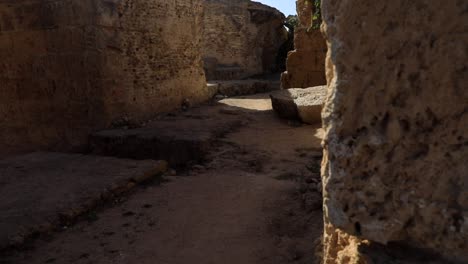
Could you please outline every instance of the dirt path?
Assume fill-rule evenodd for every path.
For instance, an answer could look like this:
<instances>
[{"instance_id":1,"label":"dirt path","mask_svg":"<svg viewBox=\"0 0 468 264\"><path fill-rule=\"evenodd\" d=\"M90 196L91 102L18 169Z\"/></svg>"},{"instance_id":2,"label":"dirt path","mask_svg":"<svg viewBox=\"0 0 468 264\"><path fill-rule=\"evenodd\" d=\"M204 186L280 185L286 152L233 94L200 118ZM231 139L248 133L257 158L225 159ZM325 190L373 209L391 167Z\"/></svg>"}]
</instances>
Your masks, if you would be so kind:
<instances>
[{"instance_id":1,"label":"dirt path","mask_svg":"<svg viewBox=\"0 0 468 264\"><path fill-rule=\"evenodd\" d=\"M321 200L318 170L320 161L320 129L287 122L276 118L265 95L224 100L223 102L239 109L224 114L239 115L247 121L247 125L221 139L211 153L208 163L195 166L189 171L171 176L165 176L166 182L160 186L148 185L126 197L115 206L98 212L87 222L81 222L47 238L38 239L32 248L12 255L0 263L68 263L185 264L192 263L197 264L312 263L316 262L315 249L321 236L322 224Z\"/></svg>"}]
</instances>

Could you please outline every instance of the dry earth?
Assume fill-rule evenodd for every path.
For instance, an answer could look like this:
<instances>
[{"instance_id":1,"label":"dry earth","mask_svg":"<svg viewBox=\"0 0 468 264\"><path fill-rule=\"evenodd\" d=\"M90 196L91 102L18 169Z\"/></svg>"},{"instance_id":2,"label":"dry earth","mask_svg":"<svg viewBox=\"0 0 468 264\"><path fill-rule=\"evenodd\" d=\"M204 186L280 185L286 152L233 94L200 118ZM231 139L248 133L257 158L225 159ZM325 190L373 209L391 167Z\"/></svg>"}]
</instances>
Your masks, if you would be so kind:
<instances>
[{"instance_id":1,"label":"dry earth","mask_svg":"<svg viewBox=\"0 0 468 264\"><path fill-rule=\"evenodd\" d=\"M229 110L214 112L220 118L233 115L245 121L243 125L218 140L208 156L207 163L192 166L189 170L170 173L163 178L167 181L162 184L149 184L118 200L115 204L91 213L91 217L74 225L63 227L63 231L46 236L42 236L22 250L9 253L0 259L0 263L36 264L43 263L75 263L176 264L199 263L207 264L270 263L319 263L318 252L322 230L322 207L319 171L321 156L320 140L322 133L321 128L280 120L274 114L267 94L221 100L224 104L232 106Z\"/></svg>"}]
</instances>

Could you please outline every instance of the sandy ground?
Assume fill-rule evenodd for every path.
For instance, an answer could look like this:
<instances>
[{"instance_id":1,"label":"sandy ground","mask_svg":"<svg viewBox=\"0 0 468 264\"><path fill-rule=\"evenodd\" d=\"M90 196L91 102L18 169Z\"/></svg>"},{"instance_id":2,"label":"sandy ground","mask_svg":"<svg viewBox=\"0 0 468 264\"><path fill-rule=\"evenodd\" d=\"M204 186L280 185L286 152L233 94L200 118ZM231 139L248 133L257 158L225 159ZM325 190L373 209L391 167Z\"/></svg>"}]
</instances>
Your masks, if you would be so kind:
<instances>
[{"instance_id":1,"label":"sandy ground","mask_svg":"<svg viewBox=\"0 0 468 264\"><path fill-rule=\"evenodd\" d=\"M0 253L6 249L23 245L27 241L36 234L49 232L83 214L87 213L106 201L112 201L113 196L119 197L140 183L144 183L149 180L155 180L167 170L167 163L162 161L122 159L91 155L57 153L51 152L37 152L0 160Z\"/></svg>"},{"instance_id":2,"label":"sandy ground","mask_svg":"<svg viewBox=\"0 0 468 264\"><path fill-rule=\"evenodd\" d=\"M316 249L320 247L320 240L322 232L322 220L320 187L318 170L321 156L320 145L321 129L278 119L271 110L271 105L266 95L225 99L223 103L234 106L235 110L219 114L221 119L225 115L239 115L248 125L239 128L220 139L210 153L207 163L193 166L190 170L165 175L166 182L161 185L149 184L122 198L116 204L92 213L91 217L72 226L64 226L62 232L40 237L25 250L14 252L0 259L0 263L34 264L38 263L161 264L194 264L315 263L318 259Z\"/></svg>"}]
</instances>

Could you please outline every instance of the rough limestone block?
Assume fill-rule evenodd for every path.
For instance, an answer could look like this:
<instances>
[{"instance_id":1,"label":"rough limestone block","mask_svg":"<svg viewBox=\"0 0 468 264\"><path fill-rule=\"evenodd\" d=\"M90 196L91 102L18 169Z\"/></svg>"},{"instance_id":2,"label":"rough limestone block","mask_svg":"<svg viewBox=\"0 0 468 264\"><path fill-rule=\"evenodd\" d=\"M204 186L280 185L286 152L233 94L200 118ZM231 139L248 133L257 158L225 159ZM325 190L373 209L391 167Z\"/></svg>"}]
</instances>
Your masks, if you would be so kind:
<instances>
[{"instance_id":1,"label":"rough limestone block","mask_svg":"<svg viewBox=\"0 0 468 264\"><path fill-rule=\"evenodd\" d=\"M325 99L326 93L326 86L321 86L317 87L313 87L313 89L307 88L313 91L307 95L302 97L298 97L295 101L297 108L299 117L302 122L310 124L321 123L322 117L321 119L321 114L323 107Z\"/></svg>"},{"instance_id":2,"label":"rough limestone block","mask_svg":"<svg viewBox=\"0 0 468 264\"><path fill-rule=\"evenodd\" d=\"M273 108L280 117L288 119L295 119L300 120L305 123L311 124L320 123L321 121L321 113L326 95L326 86L315 86L317 87L304 88L306 89L296 88L276 91L270 94Z\"/></svg>"},{"instance_id":3,"label":"rough limestone block","mask_svg":"<svg viewBox=\"0 0 468 264\"><path fill-rule=\"evenodd\" d=\"M322 170L324 189L326 263L343 263L336 260L337 255L346 253L346 245L352 245L356 237L389 250L400 247L400 256L416 255L433 257L424 263L431 263L438 257L444 259L436 263L468 262L468 88L468 32L466 28L468 17L468 2L454 0L414 1L358 0L322 1L326 33L329 44L328 69L329 90L327 102L323 112L326 135L324 142L325 152ZM372 251L376 248L362 243L357 248ZM387 263L373 261L368 263Z\"/></svg>"},{"instance_id":4,"label":"rough limestone block","mask_svg":"<svg viewBox=\"0 0 468 264\"><path fill-rule=\"evenodd\" d=\"M297 107L294 101L294 99L290 91L288 90L282 90L271 93L270 95L272 106L275 112L282 118L295 120L299 119Z\"/></svg>"}]
</instances>

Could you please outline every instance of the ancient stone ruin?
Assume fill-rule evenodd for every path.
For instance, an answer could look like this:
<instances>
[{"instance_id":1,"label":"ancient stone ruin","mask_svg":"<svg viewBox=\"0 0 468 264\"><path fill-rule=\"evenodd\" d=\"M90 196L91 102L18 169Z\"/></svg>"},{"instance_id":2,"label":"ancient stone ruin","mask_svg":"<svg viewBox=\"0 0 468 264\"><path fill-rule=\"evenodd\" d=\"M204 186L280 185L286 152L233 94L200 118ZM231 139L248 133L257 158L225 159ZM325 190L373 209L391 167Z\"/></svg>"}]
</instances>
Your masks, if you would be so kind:
<instances>
[{"instance_id":1,"label":"ancient stone ruin","mask_svg":"<svg viewBox=\"0 0 468 264\"><path fill-rule=\"evenodd\" d=\"M40 149L71 150L82 147L91 131L107 127L112 123L123 119L142 120L153 117L157 113L178 109L185 99L193 103L205 101L210 97L206 86L201 57L202 23L202 2L198 0L190 1L141 0L120 2L110 1L34 1L12 1L0 3L0 50L1 54L0 73L1 90L0 103L0 119L3 123L0 127L0 154L21 152Z\"/></svg>"},{"instance_id":2,"label":"ancient stone ruin","mask_svg":"<svg viewBox=\"0 0 468 264\"><path fill-rule=\"evenodd\" d=\"M314 28L312 19L314 7L311 0L297 0L298 25L295 29L294 34L294 42L295 50L288 54L286 65L287 70L281 75L281 84L283 89L292 88L304 88L322 85L326 84L325 73L325 59L327 48L325 40L319 29Z\"/></svg>"},{"instance_id":3,"label":"ancient stone ruin","mask_svg":"<svg viewBox=\"0 0 468 264\"><path fill-rule=\"evenodd\" d=\"M299 22L294 34L294 51L289 52L284 73L279 81L279 54L287 37L284 14L274 8L248 0L89 0L33 1L0 1L0 264L75 263L157 263L180 264L192 263L261 264L308 263L343 264L459 264L468 262L468 27L468 1L459 0L394 0L296 0ZM323 24L313 24L319 7Z\"/></svg>"},{"instance_id":4,"label":"ancient stone ruin","mask_svg":"<svg viewBox=\"0 0 468 264\"><path fill-rule=\"evenodd\" d=\"M278 72L277 58L281 45L286 41L287 33L283 25L285 18L283 14L275 9L257 2L246 0L204 0L204 12L203 57L206 75L208 80L232 80Z\"/></svg>"},{"instance_id":5,"label":"ancient stone ruin","mask_svg":"<svg viewBox=\"0 0 468 264\"><path fill-rule=\"evenodd\" d=\"M315 22L313 18L316 7L313 1L305 0L296 1L297 17L297 24L290 33L294 35L294 50L288 53L286 63L286 71L281 74L281 88L283 89L272 94L272 98L273 108L280 117L296 120L310 124L321 123L321 116L319 113L322 111L326 96L325 59L327 48L325 39L319 29L320 25Z\"/></svg>"}]
</instances>

